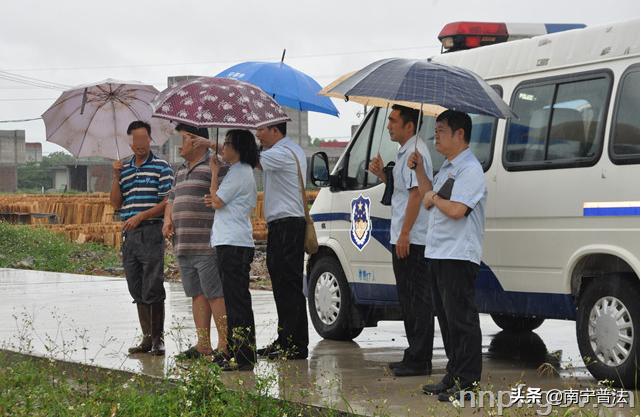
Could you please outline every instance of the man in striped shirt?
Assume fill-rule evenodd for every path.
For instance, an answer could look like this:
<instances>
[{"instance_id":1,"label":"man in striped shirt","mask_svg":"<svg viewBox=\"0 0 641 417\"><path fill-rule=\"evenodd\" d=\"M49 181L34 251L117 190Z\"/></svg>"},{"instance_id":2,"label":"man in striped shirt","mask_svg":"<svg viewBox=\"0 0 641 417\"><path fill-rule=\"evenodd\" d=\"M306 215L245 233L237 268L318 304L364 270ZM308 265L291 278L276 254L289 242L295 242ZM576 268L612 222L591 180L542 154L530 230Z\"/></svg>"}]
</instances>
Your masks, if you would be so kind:
<instances>
[{"instance_id":1,"label":"man in striped shirt","mask_svg":"<svg viewBox=\"0 0 641 417\"><path fill-rule=\"evenodd\" d=\"M132 138L132 150L134 154L128 162L117 161L113 162L113 179L110 197L112 206L120 212L120 216L123 221L123 242L122 249L123 263L129 291L137 307L143 338L140 344L129 349L130 354L149 352L154 355L164 355L165 350L163 336L165 291L163 285L164 253L164 239L162 233L163 218L167 195L170 191L173 180L173 171L167 162L156 157L151 151L151 126L143 121L133 121L126 131Z\"/></svg>"},{"instance_id":2,"label":"man in striped shirt","mask_svg":"<svg viewBox=\"0 0 641 417\"><path fill-rule=\"evenodd\" d=\"M220 356L227 353L227 328L226 309L222 284L217 265L216 250L210 246L210 238L215 209L205 206L204 196L209 194L212 177L209 159L217 157L209 150L208 130L204 128L198 128L183 124L178 124L175 129L181 134L182 140L180 155L186 160L176 172L174 185L169 195L165 211L165 220L162 233L168 238L173 238L173 248L180 268L181 278L185 294L192 299L192 312L197 334L197 343L179 355L180 359L193 359L206 355ZM213 351L210 336L212 315L218 332L217 348ZM229 167L222 165L217 175L220 183Z\"/></svg>"}]
</instances>

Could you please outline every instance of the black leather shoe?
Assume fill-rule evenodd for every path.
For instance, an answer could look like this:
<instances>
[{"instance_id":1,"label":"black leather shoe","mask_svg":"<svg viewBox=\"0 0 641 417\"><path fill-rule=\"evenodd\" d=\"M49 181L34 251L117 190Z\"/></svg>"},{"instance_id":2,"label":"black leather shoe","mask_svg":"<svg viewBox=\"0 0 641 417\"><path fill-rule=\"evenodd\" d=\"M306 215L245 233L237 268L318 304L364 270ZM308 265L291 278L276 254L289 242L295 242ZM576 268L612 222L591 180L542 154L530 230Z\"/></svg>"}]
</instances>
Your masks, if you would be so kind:
<instances>
[{"instance_id":1,"label":"black leather shoe","mask_svg":"<svg viewBox=\"0 0 641 417\"><path fill-rule=\"evenodd\" d=\"M399 361L397 362L391 362L387 365L390 370L392 370L399 367L403 365L404 363L403 361Z\"/></svg>"},{"instance_id":2,"label":"black leather shoe","mask_svg":"<svg viewBox=\"0 0 641 417\"><path fill-rule=\"evenodd\" d=\"M263 356L267 357L271 354L280 352L283 350L277 342L272 342L274 343L269 344L263 348L257 349L255 353L259 356Z\"/></svg>"},{"instance_id":3,"label":"black leather shoe","mask_svg":"<svg viewBox=\"0 0 641 417\"><path fill-rule=\"evenodd\" d=\"M428 367L415 367L409 366L405 364L402 364L399 366L391 369L394 376L401 377L416 376L429 375L430 371Z\"/></svg>"},{"instance_id":4,"label":"black leather shoe","mask_svg":"<svg viewBox=\"0 0 641 417\"><path fill-rule=\"evenodd\" d=\"M429 384L423 385L422 390L424 394L431 395L437 395L445 391L446 391L455 386L454 381L450 380L446 375L439 383L433 384Z\"/></svg>"},{"instance_id":5,"label":"black leather shoe","mask_svg":"<svg viewBox=\"0 0 641 417\"><path fill-rule=\"evenodd\" d=\"M287 351L277 350L278 351L273 351L266 355L267 359L274 360L280 360L278 359L287 360L300 360L307 359L308 355L307 353L302 353L296 350L291 350Z\"/></svg>"},{"instance_id":6,"label":"black leather shoe","mask_svg":"<svg viewBox=\"0 0 641 417\"><path fill-rule=\"evenodd\" d=\"M469 401L471 398L473 388L472 384L467 384L467 386L465 387L454 386L438 394L438 401L443 402L451 402L453 399L461 401L463 395L464 396L463 400Z\"/></svg>"}]
</instances>

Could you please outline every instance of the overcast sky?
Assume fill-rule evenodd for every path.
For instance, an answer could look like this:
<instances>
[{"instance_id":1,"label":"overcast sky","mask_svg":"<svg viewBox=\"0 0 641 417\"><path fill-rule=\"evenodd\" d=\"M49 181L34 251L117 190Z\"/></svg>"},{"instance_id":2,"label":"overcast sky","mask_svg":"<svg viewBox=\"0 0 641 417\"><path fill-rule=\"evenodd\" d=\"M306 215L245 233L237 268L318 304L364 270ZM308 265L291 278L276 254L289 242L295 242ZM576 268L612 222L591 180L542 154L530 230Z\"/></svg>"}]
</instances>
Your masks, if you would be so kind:
<instances>
[{"instance_id":1,"label":"overcast sky","mask_svg":"<svg viewBox=\"0 0 641 417\"><path fill-rule=\"evenodd\" d=\"M605 24L639 17L639 0L619 0L609 4L601 0L471 1L377 1L322 0L313 1L192 1L188 0L164 1L111 0L107 2L69 0L57 1L3 0L0 9L0 70L62 84L75 85L109 78L137 80L154 84L160 90L166 87L167 77L173 75L213 75L236 63L249 60L279 60L283 48L287 48L286 62L314 77L323 86L344 73L358 69L375 60L390 57L422 58L441 52L437 35L445 23L464 20L510 22ZM39 117L61 92L55 90L38 88L0 80L0 121ZM341 113L341 118L311 114L310 119L310 136L347 138L361 108L356 104L335 102ZM27 141L45 141L44 123L39 120L25 123L0 123L0 130L25 129ZM45 144L44 154L61 149L55 144Z\"/></svg>"}]
</instances>

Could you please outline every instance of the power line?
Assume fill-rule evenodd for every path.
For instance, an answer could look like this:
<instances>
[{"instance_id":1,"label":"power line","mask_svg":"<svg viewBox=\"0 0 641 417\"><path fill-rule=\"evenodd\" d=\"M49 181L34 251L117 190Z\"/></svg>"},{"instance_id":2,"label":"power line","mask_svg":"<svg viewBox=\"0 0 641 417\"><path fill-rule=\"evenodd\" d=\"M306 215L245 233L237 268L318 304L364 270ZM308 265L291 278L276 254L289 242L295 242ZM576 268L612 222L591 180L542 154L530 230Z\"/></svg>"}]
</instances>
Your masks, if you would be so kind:
<instances>
[{"instance_id":1,"label":"power line","mask_svg":"<svg viewBox=\"0 0 641 417\"><path fill-rule=\"evenodd\" d=\"M243 62L245 59L237 58L239 59L231 59L223 61L199 61L193 62L171 63L142 64L124 65L109 65L87 66L65 67L25 68L18 68L8 69L5 71L43 71L66 70L104 69L129 68L158 67L176 66L199 65L226 64ZM286 61L290 60L316 58L336 56L343 56L364 54L424 49L440 49L442 45L420 45L409 47L400 48L378 49L318 54L298 55L286 57ZM251 60L262 61L274 60L275 56L267 56L269 57L253 58Z\"/></svg>"},{"instance_id":2,"label":"power line","mask_svg":"<svg viewBox=\"0 0 641 417\"><path fill-rule=\"evenodd\" d=\"M33 121L40 120L43 118L39 117L38 117L36 118L21 119L15 120L0 120L0 123L13 123L28 122Z\"/></svg>"},{"instance_id":3,"label":"power line","mask_svg":"<svg viewBox=\"0 0 641 417\"><path fill-rule=\"evenodd\" d=\"M69 88L69 86L62 84L47 81L32 77L25 76L5 71L0 70L0 79L34 87L50 89L59 90L65 90Z\"/></svg>"},{"instance_id":4,"label":"power line","mask_svg":"<svg viewBox=\"0 0 641 417\"><path fill-rule=\"evenodd\" d=\"M0 102L6 102L25 101L42 101L55 100L58 98L10 98L4 99L0 99Z\"/></svg>"}]
</instances>

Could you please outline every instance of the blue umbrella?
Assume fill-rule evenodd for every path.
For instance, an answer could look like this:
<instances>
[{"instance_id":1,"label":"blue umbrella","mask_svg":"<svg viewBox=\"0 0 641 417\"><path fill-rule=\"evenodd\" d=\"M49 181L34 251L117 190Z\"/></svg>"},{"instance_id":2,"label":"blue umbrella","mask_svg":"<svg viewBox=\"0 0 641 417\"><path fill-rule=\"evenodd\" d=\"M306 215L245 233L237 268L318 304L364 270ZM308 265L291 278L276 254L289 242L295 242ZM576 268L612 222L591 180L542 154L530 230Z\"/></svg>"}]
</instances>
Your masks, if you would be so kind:
<instances>
[{"instance_id":1,"label":"blue umbrella","mask_svg":"<svg viewBox=\"0 0 641 417\"><path fill-rule=\"evenodd\" d=\"M504 101L485 81L472 71L457 67L424 60L392 58L377 61L354 73L343 76L326 87L321 94L369 105L383 107L393 104L400 104L420 109L426 113L437 114L445 108L469 113L487 115L499 118L515 117L515 115Z\"/></svg>"},{"instance_id":2,"label":"blue umbrella","mask_svg":"<svg viewBox=\"0 0 641 417\"><path fill-rule=\"evenodd\" d=\"M231 67L219 73L216 77L226 77L248 82L257 86L272 96L278 104L302 111L310 111L338 116L338 111L329 98L319 95L321 87L314 79L302 72L286 64L282 62L244 62Z\"/></svg>"}]
</instances>

